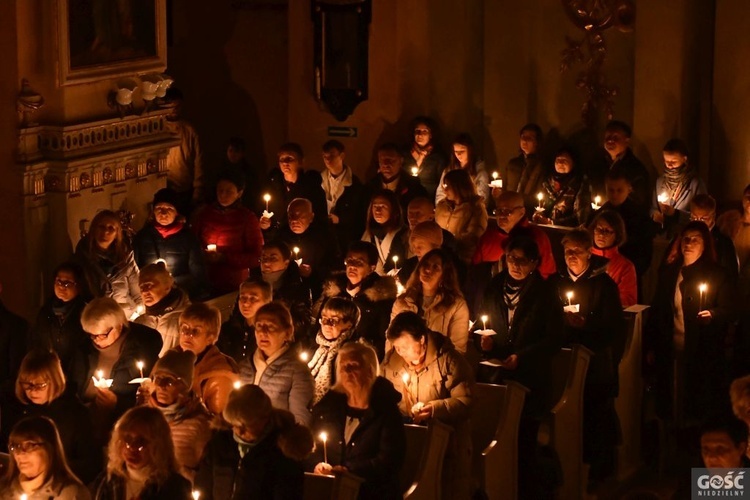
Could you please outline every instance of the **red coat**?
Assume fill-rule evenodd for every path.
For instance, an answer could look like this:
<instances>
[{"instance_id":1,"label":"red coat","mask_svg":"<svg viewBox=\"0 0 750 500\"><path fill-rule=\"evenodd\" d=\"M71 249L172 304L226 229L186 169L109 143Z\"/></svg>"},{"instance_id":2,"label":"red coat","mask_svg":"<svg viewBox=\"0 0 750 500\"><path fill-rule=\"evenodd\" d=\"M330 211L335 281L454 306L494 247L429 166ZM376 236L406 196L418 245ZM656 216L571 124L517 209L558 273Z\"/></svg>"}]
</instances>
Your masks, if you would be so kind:
<instances>
[{"instance_id":1,"label":"red coat","mask_svg":"<svg viewBox=\"0 0 750 500\"><path fill-rule=\"evenodd\" d=\"M518 233L525 232L536 242L540 252L541 260L538 269L540 273L545 279L556 272L556 266L549 238L544 231L533 225L531 225L527 219L523 219L512 229L510 233L506 233L495 226L489 226L480 239L476 250L472 259L472 264L479 264L483 262L498 262L504 254L504 246L508 238Z\"/></svg>"},{"instance_id":2,"label":"red coat","mask_svg":"<svg viewBox=\"0 0 750 500\"><path fill-rule=\"evenodd\" d=\"M217 262L207 257L207 267L209 280L215 293L223 294L238 290L240 283L249 277L249 269L257 267L264 242L257 217L248 209L238 204L225 209L215 203L202 208L196 215L192 225L193 230L197 235L204 249L210 244L217 245L216 251L222 256Z\"/></svg>"},{"instance_id":3,"label":"red coat","mask_svg":"<svg viewBox=\"0 0 750 500\"><path fill-rule=\"evenodd\" d=\"M637 276L634 264L619 252L619 250L615 247L603 250L592 247L592 254L602 256L608 259L607 273L617 285L623 309L637 304Z\"/></svg>"}]
</instances>

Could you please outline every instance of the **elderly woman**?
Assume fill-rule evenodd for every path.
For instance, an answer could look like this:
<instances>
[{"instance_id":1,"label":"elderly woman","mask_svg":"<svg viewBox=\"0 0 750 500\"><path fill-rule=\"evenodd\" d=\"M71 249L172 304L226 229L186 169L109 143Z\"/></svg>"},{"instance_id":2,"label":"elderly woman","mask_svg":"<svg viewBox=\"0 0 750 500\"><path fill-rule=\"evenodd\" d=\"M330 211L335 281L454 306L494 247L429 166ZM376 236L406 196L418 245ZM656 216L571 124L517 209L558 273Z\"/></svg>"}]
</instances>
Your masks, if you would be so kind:
<instances>
[{"instance_id":1,"label":"elderly woman","mask_svg":"<svg viewBox=\"0 0 750 500\"><path fill-rule=\"evenodd\" d=\"M151 373L150 396L147 397L146 404L160 410L168 422L171 432L176 459L182 475L189 480L193 480L205 446L211 436L211 416L192 389L193 384L195 356L191 351L170 350L158 360Z\"/></svg>"},{"instance_id":2,"label":"elderly woman","mask_svg":"<svg viewBox=\"0 0 750 500\"><path fill-rule=\"evenodd\" d=\"M209 289L201 244L197 237L189 228L177 193L171 189L165 188L156 192L153 200L151 216L144 226L133 238L133 247L136 263L141 268L158 261L163 260L178 286L195 299L205 298L208 294Z\"/></svg>"},{"instance_id":3,"label":"elderly woman","mask_svg":"<svg viewBox=\"0 0 750 500\"><path fill-rule=\"evenodd\" d=\"M148 373L155 363L162 346L162 337L157 331L139 324L128 322L123 311L113 298L99 298L91 301L84 309L81 316L81 323L90 340L82 345L74 360L70 379L82 401L91 409L94 422L94 429L98 438L105 439L115 420L126 410L135 405L137 385L129 384L131 380L140 377L139 363L143 363L144 373ZM94 382L95 378L112 380L110 387Z\"/></svg>"},{"instance_id":4,"label":"elderly woman","mask_svg":"<svg viewBox=\"0 0 750 500\"><path fill-rule=\"evenodd\" d=\"M168 424L161 412L154 408L142 406L128 410L119 420L115 426L110 439L107 454L108 461L106 470L95 483L93 489L96 500L125 499L155 500L160 499L190 499L190 482L180 475L170 431Z\"/></svg>"},{"instance_id":5,"label":"elderly woman","mask_svg":"<svg viewBox=\"0 0 750 500\"><path fill-rule=\"evenodd\" d=\"M163 262L148 265L141 269L139 277L139 286L145 307L145 313L136 318L135 322L157 330L162 336L163 343L160 357L167 351L179 345L179 318L184 309L190 304L190 300L185 292L175 285L175 281Z\"/></svg>"},{"instance_id":6,"label":"elderly woman","mask_svg":"<svg viewBox=\"0 0 750 500\"><path fill-rule=\"evenodd\" d=\"M308 364L315 383L315 391L313 404L318 403L336 382L336 373L334 366L340 349L351 340L360 320L360 311L354 300L337 297L333 297L325 301L319 316L320 329L317 334L315 339L318 346Z\"/></svg>"},{"instance_id":7,"label":"elderly woman","mask_svg":"<svg viewBox=\"0 0 750 500\"><path fill-rule=\"evenodd\" d=\"M92 421L89 411L80 401L73 391L67 388L64 374L58 356L53 352L41 350L28 353L24 358L16 381L14 398L2 402L2 436L4 445L8 442L8 434L15 423L28 416L41 416L50 418L55 424L60 433L61 441L68 463L75 474L85 482L93 480L100 470L101 461L95 445L89 441Z\"/></svg>"},{"instance_id":8,"label":"elderly woman","mask_svg":"<svg viewBox=\"0 0 750 500\"><path fill-rule=\"evenodd\" d=\"M399 474L404 461L405 447L405 437L402 419L398 404L402 396L385 377L378 377L378 364L375 351L371 347L358 343L348 343L340 351L336 363L337 383L313 409L313 427L314 435L324 431L327 435L327 463L321 449L317 449L313 457L315 474L328 474L339 471L347 471L364 479L359 494L359 499L389 499L401 497Z\"/></svg>"},{"instance_id":9,"label":"elderly woman","mask_svg":"<svg viewBox=\"0 0 750 500\"><path fill-rule=\"evenodd\" d=\"M469 174L466 170L461 169L448 172L444 178L445 199L436 205L435 220L442 228L447 230L456 237L456 253L463 262L469 263L473 256L480 238L487 228L488 220L487 212L483 199L479 196Z\"/></svg>"},{"instance_id":10,"label":"elderly woman","mask_svg":"<svg viewBox=\"0 0 750 500\"><path fill-rule=\"evenodd\" d=\"M233 358L237 363L241 363L257 349L254 327L255 317L259 308L273 300L271 285L264 281L251 278L241 284L236 304L229 319L222 325L220 335L216 345L221 352Z\"/></svg>"},{"instance_id":11,"label":"elderly woman","mask_svg":"<svg viewBox=\"0 0 750 500\"><path fill-rule=\"evenodd\" d=\"M374 244L377 250L378 258L376 266L376 272L381 275L385 275L395 268L399 259L406 260L408 251L408 229L404 224L402 212L396 193L387 189L381 189L372 195L367 214L368 214L365 232L361 239Z\"/></svg>"},{"instance_id":12,"label":"elderly woman","mask_svg":"<svg viewBox=\"0 0 750 500\"><path fill-rule=\"evenodd\" d=\"M51 419L41 416L33 416L22 420L15 425L10 434L9 455L9 468L0 482L0 499L39 499L48 498L78 500L87 500L91 498L89 491L68 467L59 434Z\"/></svg>"},{"instance_id":13,"label":"elderly woman","mask_svg":"<svg viewBox=\"0 0 750 500\"><path fill-rule=\"evenodd\" d=\"M111 297L124 309L127 318L131 317L138 307L143 305L138 284L139 269L135 261L133 252L123 231L123 227L117 214L109 210L104 210L96 214L91 222L90 231L77 245L74 260L83 267L87 279L89 289L95 297Z\"/></svg>"},{"instance_id":14,"label":"elderly woman","mask_svg":"<svg viewBox=\"0 0 750 500\"><path fill-rule=\"evenodd\" d=\"M195 393L212 414L217 415L223 411L234 384L239 379L238 374L239 370L233 359L219 351L215 344L218 338L221 324L221 312L216 308L203 303L189 305L180 316L179 323L180 336L179 343L179 351L191 351L196 357L192 387Z\"/></svg>"},{"instance_id":15,"label":"elderly woman","mask_svg":"<svg viewBox=\"0 0 750 500\"><path fill-rule=\"evenodd\" d=\"M619 252L618 248L624 244L627 238L624 221L618 212L611 210L602 210L597 213L589 226L589 230L593 235L593 241L594 245L591 250L592 254L604 257L609 260L607 267L607 273L617 285L619 292L622 307L627 308L637 303L638 293L637 273L634 264Z\"/></svg>"},{"instance_id":16,"label":"elderly woman","mask_svg":"<svg viewBox=\"0 0 750 500\"><path fill-rule=\"evenodd\" d=\"M573 227L583 224L587 221L590 208L590 191L588 179L577 163L575 153L571 149L563 147L559 150L555 157L553 170L542 183L542 199L538 201L538 205L542 210L537 209L533 216L533 221L537 223Z\"/></svg>"},{"instance_id":17,"label":"elderly woman","mask_svg":"<svg viewBox=\"0 0 750 500\"><path fill-rule=\"evenodd\" d=\"M295 421L295 417L287 411L275 408L269 396L257 385L245 385L232 392L227 406L223 413L224 419L232 428L218 431L208 444L195 480L195 488L205 500L221 500L266 499L291 500L303 498L304 469L301 463L313 450L313 440L309 430Z\"/></svg>"},{"instance_id":18,"label":"elderly woman","mask_svg":"<svg viewBox=\"0 0 750 500\"><path fill-rule=\"evenodd\" d=\"M273 302L261 307L256 314L255 325L255 334L258 347L252 357L246 359L240 366L240 375L242 383L259 385L271 399L274 407L290 411L300 424L309 426L311 419L310 408L314 392L314 384L308 366L299 359L297 351L291 347L294 340L294 331L290 311L281 303Z\"/></svg>"},{"instance_id":19,"label":"elderly woman","mask_svg":"<svg viewBox=\"0 0 750 500\"><path fill-rule=\"evenodd\" d=\"M466 353L468 341L469 310L459 286L453 261L443 249L435 249L425 254L407 283L405 292L399 296L393 306L392 319L405 310L419 314L425 320L429 329L440 333L449 338L459 353Z\"/></svg>"},{"instance_id":20,"label":"elderly woman","mask_svg":"<svg viewBox=\"0 0 750 500\"><path fill-rule=\"evenodd\" d=\"M443 465L443 498L469 498L471 486L471 436L469 418L474 382L469 364L446 337L429 329L423 319L413 312L403 312L394 318L387 332L387 337L394 347L386 356L382 368L383 374L403 396L399 408L402 414L418 424L424 423L434 418L454 428Z\"/></svg>"}]
</instances>

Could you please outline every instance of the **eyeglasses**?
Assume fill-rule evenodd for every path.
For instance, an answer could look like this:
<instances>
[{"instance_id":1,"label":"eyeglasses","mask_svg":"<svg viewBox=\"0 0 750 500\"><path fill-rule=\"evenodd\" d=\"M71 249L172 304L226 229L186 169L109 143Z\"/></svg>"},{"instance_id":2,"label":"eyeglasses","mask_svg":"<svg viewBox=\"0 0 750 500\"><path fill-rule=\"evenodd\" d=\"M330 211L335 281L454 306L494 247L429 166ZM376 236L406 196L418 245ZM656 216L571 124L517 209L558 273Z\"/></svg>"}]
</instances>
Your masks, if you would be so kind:
<instances>
[{"instance_id":1,"label":"eyeglasses","mask_svg":"<svg viewBox=\"0 0 750 500\"><path fill-rule=\"evenodd\" d=\"M56 278L54 282L56 286L66 289L68 289L77 285L78 284L74 281L66 280L61 280L63 279Z\"/></svg>"},{"instance_id":2,"label":"eyeglasses","mask_svg":"<svg viewBox=\"0 0 750 500\"><path fill-rule=\"evenodd\" d=\"M348 267L365 267L366 265L367 264L363 261L358 259L349 258L344 261L345 266Z\"/></svg>"},{"instance_id":3,"label":"eyeglasses","mask_svg":"<svg viewBox=\"0 0 750 500\"><path fill-rule=\"evenodd\" d=\"M92 341L103 340L107 339L114 329L114 327L110 327L108 331L106 333L100 334L95 334L89 333L87 332Z\"/></svg>"},{"instance_id":4,"label":"eyeglasses","mask_svg":"<svg viewBox=\"0 0 750 500\"><path fill-rule=\"evenodd\" d=\"M121 440L121 442L128 450L133 451L142 452L146 447L148 443L145 439L141 438L136 438L130 439L126 438Z\"/></svg>"},{"instance_id":5,"label":"eyeglasses","mask_svg":"<svg viewBox=\"0 0 750 500\"><path fill-rule=\"evenodd\" d=\"M180 334L189 337L194 337L198 336L202 334L204 330L202 327L193 327L187 324L180 324L179 329Z\"/></svg>"},{"instance_id":6,"label":"eyeglasses","mask_svg":"<svg viewBox=\"0 0 750 500\"><path fill-rule=\"evenodd\" d=\"M156 376L154 379L154 383L157 387L164 388L170 388L176 385L181 379L167 376Z\"/></svg>"},{"instance_id":7,"label":"eyeglasses","mask_svg":"<svg viewBox=\"0 0 750 500\"><path fill-rule=\"evenodd\" d=\"M25 441L21 443L10 443L8 447L10 453L16 454L23 454L31 452L41 447L45 443L29 441Z\"/></svg>"},{"instance_id":8,"label":"eyeglasses","mask_svg":"<svg viewBox=\"0 0 750 500\"><path fill-rule=\"evenodd\" d=\"M615 234L614 230L601 227L595 227L594 229L594 233L606 236L609 236Z\"/></svg>"},{"instance_id":9,"label":"eyeglasses","mask_svg":"<svg viewBox=\"0 0 750 500\"><path fill-rule=\"evenodd\" d=\"M344 321L343 318L333 317L322 317L318 320L320 324L326 326L332 326L334 327L338 325Z\"/></svg>"},{"instance_id":10,"label":"eyeglasses","mask_svg":"<svg viewBox=\"0 0 750 500\"><path fill-rule=\"evenodd\" d=\"M43 390L49 385L47 382L38 383L26 382L22 382L20 385L25 391L30 392L35 392Z\"/></svg>"},{"instance_id":11,"label":"eyeglasses","mask_svg":"<svg viewBox=\"0 0 750 500\"><path fill-rule=\"evenodd\" d=\"M499 215L504 216L508 216L510 215L517 210L523 208L522 206L516 206L518 207L506 208L499 208L496 210L496 214Z\"/></svg>"}]
</instances>

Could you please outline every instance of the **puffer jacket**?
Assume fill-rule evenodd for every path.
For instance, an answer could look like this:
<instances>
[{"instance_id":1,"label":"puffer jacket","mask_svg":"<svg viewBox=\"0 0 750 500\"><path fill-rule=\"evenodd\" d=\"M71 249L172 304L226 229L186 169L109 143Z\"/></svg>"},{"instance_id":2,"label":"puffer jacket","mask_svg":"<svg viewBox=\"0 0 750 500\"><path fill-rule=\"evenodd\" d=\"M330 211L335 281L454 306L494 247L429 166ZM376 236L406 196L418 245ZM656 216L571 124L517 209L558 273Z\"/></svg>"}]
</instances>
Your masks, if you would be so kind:
<instances>
[{"instance_id":1,"label":"puffer jacket","mask_svg":"<svg viewBox=\"0 0 750 500\"><path fill-rule=\"evenodd\" d=\"M188 296L184 291L177 287L175 287L158 303L150 307L146 307L146 313L135 319L135 323L141 324L157 330L162 336L163 342L162 349L158 356L161 357L169 350L179 346L179 317L184 310L190 303Z\"/></svg>"},{"instance_id":2,"label":"puffer jacket","mask_svg":"<svg viewBox=\"0 0 750 500\"><path fill-rule=\"evenodd\" d=\"M467 350L467 346L469 337L468 328L470 317L469 310L466 302L462 297L458 297L452 305L445 307L442 303L442 296L438 294L431 305L424 309L412 298L404 294L397 298L392 309L391 320L401 312L408 311L416 313L423 317L429 329L440 333L449 338L458 352L465 354Z\"/></svg>"},{"instance_id":3,"label":"puffer jacket","mask_svg":"<svg viewBox=\"0 0 750 500\"><path fill-rule=\"evenodd\" d=\"M470 262L475 252L480 238L487 228L488 222L488 216L484 202L480 197L472 201L467 201L457 205L447 200L443 200L436 206L435 215L435 220L442 228L451 232L455 237L457 242L456 253L463 262Z\"/></svg>"},{"instance_id":4,"label":"puffer jacket","mask_svg":"<svg viewBox=\"0 0 750 500\"><path fill-rule=\"evenodd\" d=\"M308 366L298 359L296 350L289 348L266 367L257 385L263 389L270 398L275 408L287 410L293 414L299 423L309 427L312 417L310 409L314 393L314 382ZM240 378L243 384L254 384L257 370L252 356L246 359L240 366Z\"/></svg>"},{"instance_id":5,"label":"puffer jacket","mask_svg":"<svg viewBox=\"0 0 750 500\"><path fill-rule=\"evenodd\" d=\"M239 370L237 365L232 358L221 353L216 346L212 345L205 350L197 359L194 370L193 387L194 392L212 414L221 414L228 401L229 394L233 389L234 383L239 380L238 374Z\"/></svg>"},{"instance_id":6,"label":"puffer jacket","mask_svg":"<svg viewBox=\"0 0 750 500\"><path fill-rule=\"evenodd\" d=\"M601 256L609 260L607 267L607 273L617 285L619 292L622 307L627 308L637 303L637 276L635 267L632 262L620 253L617 247L605 249L591 248L592 254Z\"/></svg>"}]
</instances>

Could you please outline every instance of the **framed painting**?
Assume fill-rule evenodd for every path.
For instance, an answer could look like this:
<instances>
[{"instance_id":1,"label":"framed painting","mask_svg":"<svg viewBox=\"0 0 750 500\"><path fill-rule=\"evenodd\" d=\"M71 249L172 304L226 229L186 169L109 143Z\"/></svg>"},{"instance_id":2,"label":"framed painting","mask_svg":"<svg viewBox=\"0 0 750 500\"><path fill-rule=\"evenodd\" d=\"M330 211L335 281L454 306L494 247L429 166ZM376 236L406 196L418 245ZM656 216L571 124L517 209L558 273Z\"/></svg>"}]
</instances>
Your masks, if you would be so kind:
<instances>
[{"instance_id":1,"label":"framed painting","mask_svg":"<svg viewBox=\"0 0 750 500\"><path fill-rule=\"evenodd\" d=\"M59 85L70 85L146 72L160 72L166 70L166 0L58 0L59 68Z\"/></svg>"}]
</instances>

